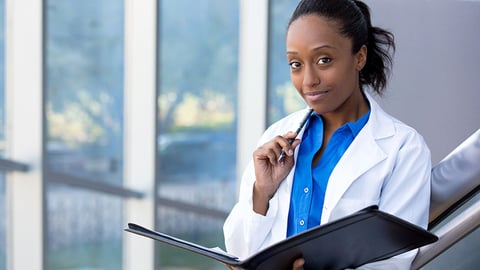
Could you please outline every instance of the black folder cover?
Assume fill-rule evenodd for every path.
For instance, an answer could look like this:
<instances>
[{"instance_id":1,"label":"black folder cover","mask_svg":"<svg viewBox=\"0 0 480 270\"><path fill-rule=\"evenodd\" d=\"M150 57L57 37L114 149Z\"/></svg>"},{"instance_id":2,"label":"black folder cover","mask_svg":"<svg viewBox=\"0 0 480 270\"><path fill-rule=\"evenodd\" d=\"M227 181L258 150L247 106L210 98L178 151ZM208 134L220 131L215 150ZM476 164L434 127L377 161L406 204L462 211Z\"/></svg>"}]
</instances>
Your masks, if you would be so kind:
<instances>
[{"instance_id":1,"label":"black folder cover","mask_svg":"<svg viewBox=\"0 0 480 270\"><path fill-rule=\"evenodd\" d=\"M284 270L291 269L293 261L297 258L301 257L305 258L304 269L337 269L354 268L367 263L388 258L437 241L438 237L424 229L390 214L380 211L377 206L371 206L353 214L327 224L313 228L277 243L243 260L237 258L224 252L194 244L168 235L150 230L133 223L129 223L125 231L131 232L206 256L238 269L259 270Z\"/></svg>"}]
</instances>

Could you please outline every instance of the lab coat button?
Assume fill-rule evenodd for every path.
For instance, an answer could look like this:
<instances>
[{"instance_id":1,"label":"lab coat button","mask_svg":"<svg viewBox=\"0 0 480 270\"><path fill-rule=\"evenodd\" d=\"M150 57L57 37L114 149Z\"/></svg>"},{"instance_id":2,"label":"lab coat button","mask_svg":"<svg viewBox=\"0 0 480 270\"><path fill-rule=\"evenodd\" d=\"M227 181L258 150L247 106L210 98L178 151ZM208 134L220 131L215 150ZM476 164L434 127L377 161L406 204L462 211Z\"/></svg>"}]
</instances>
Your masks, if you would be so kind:
<instances>
[{"instance_id":1,"label":"lab coat button","mask_svg":"<svg viewBox=\"0 0 480 270\"><path fill-rule=\"evenodd\" d=\"M300 220L299 224L302 226L303 226L305 222L303 221L305 220Z\"/></svg>"},{"instance_id":2,"label":"lab coat button","mask_svg":"<svg viewBox=\"0 0 480 270\"><path fill-rule=\"evenodd\" d=\"M307 187L304 188L304 193L308 193L309 192L309 188Z\"/></svg>"}]
</instances>

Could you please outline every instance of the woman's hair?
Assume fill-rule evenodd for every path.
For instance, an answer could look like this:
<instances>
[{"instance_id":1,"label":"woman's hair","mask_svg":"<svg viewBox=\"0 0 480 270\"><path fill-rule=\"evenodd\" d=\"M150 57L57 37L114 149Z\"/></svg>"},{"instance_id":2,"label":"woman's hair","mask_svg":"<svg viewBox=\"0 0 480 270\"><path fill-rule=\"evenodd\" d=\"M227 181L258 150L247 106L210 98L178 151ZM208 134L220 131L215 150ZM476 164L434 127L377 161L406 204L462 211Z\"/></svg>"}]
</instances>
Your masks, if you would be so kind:
<instances>
[{"instance_id":1,"label":"woman's hair","mask_svg":"<svg viewBox=\"0 0 480 270\"><path fill-rule=\"evenodd\" d=\"M378 27L373 27L371 23L369 7L363 2L356 0L302 0L297 6L288 24L288 28L296 20L305 15L315 14L336 22L339 28L339 33L351 39L352 41L352 53L357 53L363 45L367 45L367 61L360 73L360 86L362 90L364 85L370 85L376 93L381 94L386 87L388 74L390 73L392 65L392 55L395 51L394 37L392 33Z\"/></svg>"}]
</instances>

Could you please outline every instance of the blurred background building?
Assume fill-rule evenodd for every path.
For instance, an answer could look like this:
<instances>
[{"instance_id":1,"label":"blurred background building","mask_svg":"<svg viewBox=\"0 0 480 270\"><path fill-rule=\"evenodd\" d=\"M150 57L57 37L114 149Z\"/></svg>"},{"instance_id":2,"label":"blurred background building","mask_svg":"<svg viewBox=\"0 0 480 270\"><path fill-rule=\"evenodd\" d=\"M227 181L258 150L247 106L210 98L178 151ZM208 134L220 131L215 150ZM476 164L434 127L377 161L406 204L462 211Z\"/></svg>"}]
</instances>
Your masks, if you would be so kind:
<instances>
[{"instance_id":1,"label":"blurred background building","mask_svg":"<svg viewBox=\"0 0 480 270\"><path fill-rule=\"evenodd\" d=\"M298 0L81 0L0 0L0 270L12 270L225 269L223 265L193 254L168 247L123 231L128 222L135 222L203 245L224 247L222 229L224 219L235 202L239 177L250 158L258 138L266 126L290 112L305 106L290 83L284 43L287 22ZM395 32L397 46L393 72L386 96L378 98L386 110L422 133L431 148L434 165L480 126L480 75L478 65L480 61L480 1L454 0L433 1L423 0L369 0L374 23ZM425 269L472 269L480 263L479 258L464 255L480 248L478 229L429 265Z\"/></svg>"}]
</instances>

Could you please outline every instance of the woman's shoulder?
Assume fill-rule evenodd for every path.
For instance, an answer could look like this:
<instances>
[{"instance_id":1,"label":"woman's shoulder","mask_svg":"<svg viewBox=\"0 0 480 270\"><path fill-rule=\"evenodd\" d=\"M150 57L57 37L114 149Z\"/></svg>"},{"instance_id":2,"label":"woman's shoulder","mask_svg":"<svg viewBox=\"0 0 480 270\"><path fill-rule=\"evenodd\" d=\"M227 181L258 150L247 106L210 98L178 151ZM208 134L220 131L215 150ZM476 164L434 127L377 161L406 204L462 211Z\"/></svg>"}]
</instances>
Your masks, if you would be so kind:
<instances>
[{"instance_id":1,"label":"woman's shoulder","mask_svg":"<svg viewBox=\"0 0 480 270\"><path fill-rule=\"evenodd\" d=\"M371 102L372 112L372 116L374 127L373 127L376 138L391 137L401 142L410 141L415 141L421 144L427 145L424 138L420 132L414 127L408 124L383 110L375 101Z\"/></svg>"}]
</instances>

